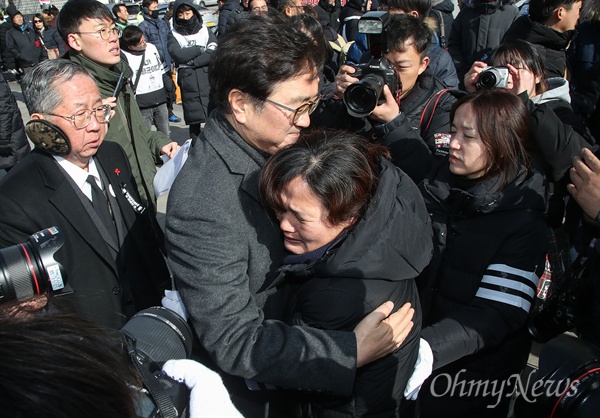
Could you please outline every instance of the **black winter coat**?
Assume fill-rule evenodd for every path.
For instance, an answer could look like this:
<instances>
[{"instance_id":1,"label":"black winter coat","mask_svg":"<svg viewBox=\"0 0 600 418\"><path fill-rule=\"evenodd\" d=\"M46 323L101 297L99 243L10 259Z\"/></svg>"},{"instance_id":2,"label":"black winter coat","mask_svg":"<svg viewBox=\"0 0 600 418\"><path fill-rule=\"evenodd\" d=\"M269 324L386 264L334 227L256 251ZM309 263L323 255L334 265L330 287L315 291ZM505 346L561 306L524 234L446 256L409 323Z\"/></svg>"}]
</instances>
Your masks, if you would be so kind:
<instances>
[{"instance_id":1,"label":"black winter coat","mask_svg":"<svg viewBox=\"0 0 600 418\"><path fill-rule=\"evenodd\" d=\"M15 57L7 46L6 41L6 35L8 31L12 28L12 22L6 21L0 25L0 51L2 59L2 64L4 69L9 70L13 70L17 69Z\"/></svg>"},{"instance_id":2,"label":"black winter coat","mask_svg":"<svg viewBox=\"0 0 600 418\"><path fill-rule=\"evenodd\" d=\"M500 6L493 14L483 14L478 9L464 6L453 22L451 32L448 41L448 50L456 67L458 77L461 82L473 63L482 60L482 56L489 53L494 49L499 46L503 37L512 24L519 16L519 10L512 5Z\"/></svg>"},{"instance_id":3,"label":"black winter coat","mask_svg":"<svg viewBox=\"0 0 600 418\"><path fill-rule=\"evenodd\" d=\"M566 56L566 51L575 35L576 30L567 31L562 33L540 23L532 21L528 16L522 16L517 19L506 33L502 41L514 39L521 39L532 43L539 53L546 66L545 78L558 77L563 77L569 75Z\"/></svg>"},{"instance_id":4,"label":"black winter coat","mask_svg":"<svg viewBox=\"0 0 600 418\"><path fill-rule=\"evenodd\" d=\"M432 246L430 222L423 201L415 184L401 171L388 161L382 159L382 174L378 188L361 220L351 230L334 241L320 259L299 264L288 264L281 267L276 284L285 279L285 285L280 288L280 296L288 298L288 322L297 325L306 325L322 329L351 331L363 318L385 301L392 300L396 310L409 301L415 308L414 327L400 349L394 353L360 368L357 372L352 397L316 396L310 399L313 416L326 417L397 416L407 381L411 374L419 347L420 313L417 290L413 279L426 267L430 259Z\"/></svg>"},{"instance_id":5,"label":"black winter coat","mask_svg":"<svg viewBox=\"0 0 600 418\"><path fill-rule=\"evenodd\" d=\"M340 20L341 6L340 0L335 0L334 4L332 5L328 3L328 0L320 0L318 4L315 8L318 14L320 22L322 26L328 26L332 27L335 31L339 31L340 24Z\"/></svg>"},{"instance_id":6,"label":"black winter coat","mask_svg":"<svg viewBox=\"0 0 600 418\"><path fill-rule=\"evenodd\" d=\"M205 27L199 29L207 34L207 40L205 45L195 44L191 46L183 45L177 40L176 35L188 36L187 32L174 21L173 29L168 38L168 51L173 61L178 67L177 82L181 89L182 101L185 122L187 125L203 123L207 120L210 85L208 79L208 69L211 55L216 47L217 39L211 30ZM175 4L175 11L181 4L188 4L192 9L202 25L202 18L190 0L178 0Z\"/></svg>"},{"instance_id":7,"label":"black winter coat","mask_svg":"<svg viewBox=\"0 0 600 418\"><path fill-rule=\"evenodd\" d=\"M15 99L8 84L0 73L0 169L8 170L30 153L30 146L24 131L24 127L21 115Z\"/></svg>"},{"instance_id":8,"label":"black winter coat","mask_svg":"<svg viewBox=\"0 0 600 418\"><path fill-rule=\"evenodd\" d=\"M543 214L545 206L544 177L535 171L528 173L524 168L502 192L494 191L496 179L492 178L478 183L460 187L461 179L450 172L447 160L441 162L420 185L426 205L431 217L434 233L434 256L427 270L418 280L424 316L424 327L421 335L430 345L434 354L434 372L420 392L422 417L454 416L459 417L488 417L491 410L481 405L479 412L471 396L454 397L448 411L449 396L432 397L430 385L437 375L448 372L453 378L461 369L466 369L466 376L476 375L483 379L504 379L524 367L531 343L524 326L534 297L539 274L543 271L545 254L547 249L546 227ZM435 393L442 394L437 384L447 385L447 378L437 380Z\"/></svg>"},{"instance_id":9,"label":"black winter coat","mask_svg":"<svg viewBox=\"0 0 600 418\"><path fill-rule=\"evenodd\" d=\"M364 13L362 10L362 0L348 0L344 7L342 7L339 16L339 33L348 41L355 41L358 34L358 22L360 18Z\"/></svg>"},{"instance_id":10,"label":"black winter coat","mask_svg":"<svg viewBox=\"0 0 600 418\"><path fill-rule=\"evenodd\" d=\"M429 13L429 17L433 18L437 24L435 29L441 48L447 48L448 41L451 31L454 18L453 14L454 10L454 3L450 0L439 0L437 5L435 0L432 3L432 7Z\"/></svg>"},{"instance_id":11,"label":"black winter coat","mask_svg":"<svg viewBox=\"0 0 600 418\"><path fill-rule=\"evenodd\" d=\"M439 80L424 73L418 78L417 82L408 95L400 101L400 114L394 119L386 124L376 126L374 137L390 148L393 162L404 171L417 183L423 179L429 170L428 162L431 153L438 155L441 148L439 141L435 141L438 134L450 132L450 111L457 98L451 93L446 93L442 95L434 111L431 115L431 123L426 116L421 124L421 118L425 107L430 98L440 91L445 89L445 85Z\"/></svg>"},{"instance_id":12,"label":"black winter coat","mask_svg":"<svg viewBox=\"0 0 600 418\"><path fill-rule=\"evenodd\" d=\"M33 29L26 27L24 31L15 27L14 26L7 33L7 47L15 57L17 66L21 68L30 67L34 66L47 57Z\"/></svg>"}]
</instances>

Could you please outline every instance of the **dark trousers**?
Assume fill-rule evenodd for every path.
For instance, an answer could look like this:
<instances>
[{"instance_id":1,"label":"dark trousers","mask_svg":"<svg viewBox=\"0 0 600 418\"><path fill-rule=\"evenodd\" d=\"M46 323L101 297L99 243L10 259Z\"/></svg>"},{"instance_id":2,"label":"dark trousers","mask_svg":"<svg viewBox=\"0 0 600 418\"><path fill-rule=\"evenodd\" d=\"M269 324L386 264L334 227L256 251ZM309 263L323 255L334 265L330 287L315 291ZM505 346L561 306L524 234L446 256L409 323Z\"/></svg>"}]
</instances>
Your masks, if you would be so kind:
<instances>
[{"instance_id":1,"label":"dark trousers","mask_svg":"<svg viewBox=\"0 0 600 418\"><path fill-rule=\"evenodd\" d=\"M175 85L173 81L171 71L163 73L163 82L166 93L167 103L167 107L170 117L173 113L173 105L176 100L175 89Z\"/></svg>"}]
</instances>

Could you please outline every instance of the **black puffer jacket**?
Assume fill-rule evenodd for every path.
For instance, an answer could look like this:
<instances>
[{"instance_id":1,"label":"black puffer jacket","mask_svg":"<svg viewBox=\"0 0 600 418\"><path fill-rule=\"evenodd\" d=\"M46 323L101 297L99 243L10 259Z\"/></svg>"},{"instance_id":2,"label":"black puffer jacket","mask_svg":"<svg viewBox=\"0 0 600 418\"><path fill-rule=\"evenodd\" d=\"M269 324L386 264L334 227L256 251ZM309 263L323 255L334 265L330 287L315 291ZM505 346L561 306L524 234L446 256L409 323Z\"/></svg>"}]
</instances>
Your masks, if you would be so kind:
<instances>
[{"instance_id":1,"label":"black puffer jacket","mask_svg":"<svg viewBox=\"0 0 600 418\"><path fill-rule=\"evenodd\" d=\"M352 396L347 398L321 397L311 398L312 415L322 417L345 417L366 416L389 417L397 416L406 383L412 372L419 345L420 313L417 290L413 279L424 269L430 260L432 247L430 222L422 199L416 186L406 175L386 160L382 160L382 175L377 191L363 217L349 233L335 240L320 259L299 264L289 264L281 267L277 282L285 281L280 294L288 298L288 322L332 330L352 330L362 318L387 300L393 301L396 310L408 301L415 307L414 327L400 349L392 354L360 368L357 373Z\"/></svg>"},{"instance_id":2,"label":"black puffer jacket","mask_svg":"<svg viewBox=\"0 0 600 418\"><path fill-rule=\"evenodd\" d=\"M320 22L322 26L328 26L332 27L336 31L338 31L340 26L340 20L341 4L340 0L334 0L334 4L329 4L327 0L320 0L318 4L315 8L318 14Z\"/></svg>"},{"instance_id":3,"label":"black puffer jacket","mask_svg":"<svg viewBox=\"0 0 600 418\"><path fill-rule=\"evenodd\" d=\"M502 42L514 39L520 39L525 40L533 44L538 51L546 67L545 74L545 78L558 77L564 77L569 74L567 67L566 51L575 35L576 31L572 30L561 33L541 23L533 21L527 16L522 16L517 19L506 33Z\"/></svg>"},{"instance_id":4,"label":"black puffer jacket","mask_svg":"<svg viewBox=\"0 0 600 418\"><path fill-rule=\"evenodd\" d=\"M430 345L434 354L434 374L428 381L430 385L439 374L448 373L454 380L461 369L466 369L466 374L475 373L482 379L504 379L513 373L518 373L526 361L530 343L525 326L531 304L534 300L538 276L543 271L547 242L544 218L545 197L543 176L536 172L528 173L524 168L502 192L494 191L496 179L491 178L478 183L470 183L451 173L447 161L442 161L420 186L431 218L434 232L434 256L427 270L418 280L424 314L424 327L421 335ZM472 396L454 397L452 411L443 411L445 397L435 398L427 384L420 392L424 397L421 403L429 412L422 416L488 416L488 408L477 414ZM438 407L443 408L432 413Z\"/></svg>"},{"instance_id":5,"label":"black puffer jacket","mask_svg":"<svg viewBox=\"0 0 600 418\"><path fill-rule=\"evenodd\" d=\"M8 84L0 73L0 169L8 170L23 159L30 152L30 146L24 131L24 127L20 112L15 99Z\"/></svg>"},{"instance_id":6,"label":"black puffer jacket","mask_svg":"<svg viewBox=\"0 0 600 418\"><path fill-rule=\"evenodd\" d=\"M179 25L176 18L173 22L173 29L168 38L168 51L178 68L177 82L181 89L185 123L189 125L205 122L208 116L208 107L210 86L208 79L208 68L211 55L216 48L217 44L216 36L204 25L201 16L190 0L178 0L174 7L175 13L181 5L186 4L192 8L201 26L194 32L190 33Z\"/></svg>"},{"instance_id":7,"label":"black puffer jacket","mask_svg":"<svg viewBox=\"0 0 600 418\"><path fill-rule=\"evenodd\" d=\"M358 34L358 22L360 18L364 13L362 9L363 0L348 0L345 5L341 9L339 16L339 22L340 26L339 33L348 41L355 41Z\"/></svg>"},{"instance_id":8,"label":"black puffer jacket","mask_svg":"<svg viewBox=\"0 0 600 418\"><path fill-rule=\"evenodd\" d=\"M512 5L501 5L499 1L497 6L491 14L484 13L476 7L464 7L454 20L448 42L448 50L456 67L458 77L461 82L473 63L477 61L500 45L501 40L514 21L519 17L519 10Z\"/></svg>"},{"instance_id":9,"label":"black puffer jacket","mask_svg":"<svg viewBox=\"0 0 600 418\"><path fill-rule=\"evenodd\" d=\"M12 27L12 23L8 21L4 21L4 23L0 24L0 51L2 59L2 65L5 70L13 70L17 69L15 57L7 46L6 41L6 37L7 33Z\"/></svg>"}]
</instances>

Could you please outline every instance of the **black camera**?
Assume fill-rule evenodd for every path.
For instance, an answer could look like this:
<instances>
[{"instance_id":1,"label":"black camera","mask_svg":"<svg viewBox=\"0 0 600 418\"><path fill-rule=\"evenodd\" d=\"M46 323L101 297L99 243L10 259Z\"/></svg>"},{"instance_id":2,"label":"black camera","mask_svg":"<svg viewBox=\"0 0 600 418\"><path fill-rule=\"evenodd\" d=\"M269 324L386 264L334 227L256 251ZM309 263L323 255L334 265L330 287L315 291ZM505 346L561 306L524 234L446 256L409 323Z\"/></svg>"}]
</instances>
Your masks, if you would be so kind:
<instances>
[{"instance_id":1,"label":"black camera","mask_svg":"<svg viewBox=\"0 0 600 418\"><path fill-rule=\"evenodd\" d=\"M569 335L563 334L544 345L539 358L539 368L532 377L528 378L526 386L515 402L514 416L518 418L580 418L597 417L600 410L600 348L585 341Z\"/></svg>"},{"instance_id":2,"label":"black camera","mask_svg":"<svg viewBox=\"0 0 600 418\"><path fill-rule=\"evenodd\" d=\"M354 76L361 80L348 86L343 96L343 100L350 115L356 117L365 117L372 113L376 106L386 102L382 96L383 88L387 84L393 94L398 90L399 86L397 71L383 55L387 50L387 28L389 17L388 12L366 12L358 21L358 32L365 34L372 58L369 62L356 65Z\"/></svg>"},{"instance_id":3,"label":"black camera","mask_svg":"<svg viewBox=\"0 0 600 418\"><path fill-rule=\"evenodd\" d=\"M493 67L488 66L482 70L476 83L476 88L479 89L505 88L508 83L508 78L509 72L508 67L501 66Z\"/></svg>"},{"instance_id":4,"label":"black camera","mask_svg":"<svg viewBox=\"0 0 600 418\"><path fill-rule=\"evenodd\" d=\"M125 349L132 363L142 378L145 388L141 397L136 404L138 416L151 418L166 417L173 417L184 418L188 417L190 392L185 384L172 379L162 371L162 367L166 361L173 359L188 359L191 355L193 334L189 325L184 319L174 312L164 307L151 307L136 313L121 329Z\"/></svg>"},{"instance_id":5,"label":"black camera","mask_svg":"<svg viewBox=\"0 0 600 418\"><path fill-rule=\"evenodd\" d=\"M54 258L54 254L64 243L64 238L56 226L38 232L30 236L25 242L9 247L0 250L0 303L5 303L13 301L19 302L31 299L38 295L49 294L57 294L65 291L66 283L66 278L63 273L62 266Z\"/></svg>"}]
</instances>

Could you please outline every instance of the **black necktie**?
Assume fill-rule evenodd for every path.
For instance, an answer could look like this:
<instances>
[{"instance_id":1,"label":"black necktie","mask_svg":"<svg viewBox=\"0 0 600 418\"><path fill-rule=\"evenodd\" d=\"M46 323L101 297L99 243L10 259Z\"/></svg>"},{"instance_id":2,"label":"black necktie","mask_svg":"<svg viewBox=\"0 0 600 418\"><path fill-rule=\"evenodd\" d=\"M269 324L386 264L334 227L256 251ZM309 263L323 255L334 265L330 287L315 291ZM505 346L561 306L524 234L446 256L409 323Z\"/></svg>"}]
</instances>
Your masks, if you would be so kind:
<instances>
[{"instance_id":1,"label":"black necktie","mask_svg":"<svg viewBox=\"0 0 600 418\"><path fill-rule=\"evenodd\" d=\"M112 237L116 240L116 230L114 222L109 207L107 197L102 191L97 184L93 175L89 175L86 181L91 185L92 195L92 205L96 213Z\"/></svg>"}]
</instances>

